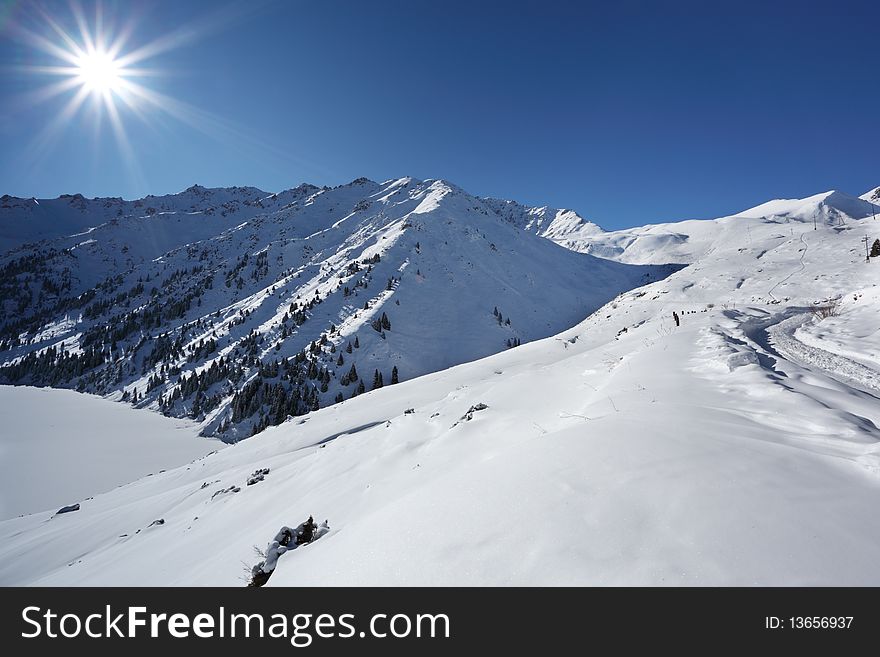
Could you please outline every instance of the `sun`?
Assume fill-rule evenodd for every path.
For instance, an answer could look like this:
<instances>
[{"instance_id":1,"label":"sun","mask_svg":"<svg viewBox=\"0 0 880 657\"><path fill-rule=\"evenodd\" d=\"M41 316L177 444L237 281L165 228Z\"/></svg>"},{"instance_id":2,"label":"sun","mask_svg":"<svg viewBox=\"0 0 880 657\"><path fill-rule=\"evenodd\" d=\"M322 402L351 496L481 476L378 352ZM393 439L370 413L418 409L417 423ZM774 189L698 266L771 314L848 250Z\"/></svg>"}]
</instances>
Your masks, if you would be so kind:
<instances>
[{"instance_id":1,"label":"sun","mask_svg":"<svg viewBox=\"0 0 880 657\"><path fill-rule=\"evenodd\" d=\"M96 50L77 57L75 67L78 80L86 89L95 93L117 92L121 89L123 82L123 70L119 63L112 55L105 51Z\"/></svg>"},{"instance_id":2,"label":"sun","mask_svg":"<svg viewBox=\"0 0 880 657\"><path fill-rule=\"evenodd\" d=\"M96 148L107 130L111 132L130 174L140 183L142 176L136 150L129 139L127 124L135 119L151 129L167 125L162 117L170 117L219 141L241 138L241 130L223 118L154 89L147 81L175 73L149 62L197 40L204 34L234 24L241 12L220 9L199 17L198 22L178 25L170 31L158 33L152 40L138 43L134 40L139 27L151 27L142 11L126 11L127 3L108 2L112 11L104 12L104 0L87 0L96 8L93 19L87 17L80 0L66 0L69 12L42 2L25 3L20 15L6 26L2 17L4 0L0 0L0 33L4 39L7 32L25 48L33 63L10 66L12 70L34 78L53 77L53 81L29 89L15 101L23 107L50 102L58 108L32 139L28 148L29 166L36 167L46 158L61 135L67 133L92 141L85 144ZM245 143L249 148L255 141L249 137ZM92 129L84 130L87 118ZM0 72L8 66L0 61Z\"/></svg>"}]
</instances>

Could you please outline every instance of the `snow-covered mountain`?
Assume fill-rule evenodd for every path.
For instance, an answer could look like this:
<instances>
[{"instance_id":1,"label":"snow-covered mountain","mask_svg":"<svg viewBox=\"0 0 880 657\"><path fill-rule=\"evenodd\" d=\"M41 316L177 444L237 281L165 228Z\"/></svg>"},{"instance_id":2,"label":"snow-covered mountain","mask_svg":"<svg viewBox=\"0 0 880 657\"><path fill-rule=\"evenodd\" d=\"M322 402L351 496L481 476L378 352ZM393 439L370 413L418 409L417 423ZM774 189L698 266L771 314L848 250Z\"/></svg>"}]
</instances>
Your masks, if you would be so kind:
<instances>
[{"instance_id":1,"label":"snow-covered mountain","mask_svg":"<svg viewBox=\"0 0 880 657\"><path fill-rule=\"evenodd\" d=\"M876 188L860 196L860 198L867 201L872 203L875 207L875 212L878 203L880 203L880 187Z\"/></svg>"},{"instance_id":2,"label":"snow-covered mountain","mask_svg":"<svg viewBox=\"0 0 880 657\"><path fill-rule=\"evenodd\" d=\"M80 510L58 515L50 511L0 522L0 582L6 584L102 585L243 585L241 563L254 564L253 545L263 546L283 526L295 526L309 515L329 520L330 533L281 557L267 585L401 584L778 585L879 585L877 510L880 500L880 261L866 262L863 238L880 239L880 222L831 196L821 195L713 221L669 225L662 230L683 238L665 253L687 255L691 264L663 279L621 294L571 328L541 340L359 396L288 421L217 453L81 502ZM433 181L420 189L405 220L423 226L408 239L426 244L427 219L459 193ZM440 238L463 233L442 213ZM469 223L473 244L483 243Z\"/></svg>"},{"instance_id":3,"label":"snow-covered mountain","mask_svg":"<svg viewBox=\"0 0 880 657\"><path fill-rule=\"evenodd\" d=\"M827 226L842 226L849 222L869 217L880 211L880 193L877 189L858 198L838 191L831 191L801 199L784 199L774 200L730 216L712 220L695 220L649 225L609 232L590 229L591 223L585 228L574 221L567 232L562 225L547 237L570 249L618 261L637 264L682 263L689 264L710 252L715 245L743 239L750 243L752 222L746 222L742 219L759 220L760 224L780 225L793 223L820 224Z\"/></svg>"},{"instance_id":4,"label":"snow-covered mountain","mask_svg":"<svg viewBox=\"0 0 880 657\"><path fill-rule=\"evenodd\" d=\"M499 202L482 200L445 181L404 178L379 184L363 178L333 189L304 185L272 196L250 187L214 191L195 186L178 195L127 202L76 197L32 202L9 198L0 215L0 226L34 225L85 229L13 249L0 260L0 296L5 314L0 326L0 382L68 387L199 421L205 434L235 441L285 420L376 388L483 357L566 329L618 294L668 275L677 267L625 265L564 249L498 210ZM510 204L520 216L545 213Z\"/></svg>"},{"instance_id":5,"label":"snow-covered mountain","mask_svg":"<svg viewBox=\"0 0 880 657\"><path fill-rule=\"evenodd\" d=\"M483 200L498 214L507 221L523 229L538 235L554 240L581 240L605 233L601 227L594 223L581 217L578 213L572 210L550 208L546 206L538 207L525 206L514 201L487 198Z\"/></svg>"},{"instance_id":6,"label":"snow-covered mountain","mask_svg":"<svg viewBox=\"0 0 880 657\"><path fill-rule=\"evenodd\" d=\"M5 195L0 198L0 253L26 244L80 233L85 234L107 222L131 221L168 213L197 215L220 218L209 228L216 233L223 224L222 219L232 215L239 219L259 213L261 209L260 201L270 195L252 187L210 188L194 185L181 193L161 196L148 196L142 199L127 201L120 198L86 198L79 194L67 194L54 199L26 199ZM196 222L190 222L187 228L200 227Z\"/></svg>"}]
</instances>

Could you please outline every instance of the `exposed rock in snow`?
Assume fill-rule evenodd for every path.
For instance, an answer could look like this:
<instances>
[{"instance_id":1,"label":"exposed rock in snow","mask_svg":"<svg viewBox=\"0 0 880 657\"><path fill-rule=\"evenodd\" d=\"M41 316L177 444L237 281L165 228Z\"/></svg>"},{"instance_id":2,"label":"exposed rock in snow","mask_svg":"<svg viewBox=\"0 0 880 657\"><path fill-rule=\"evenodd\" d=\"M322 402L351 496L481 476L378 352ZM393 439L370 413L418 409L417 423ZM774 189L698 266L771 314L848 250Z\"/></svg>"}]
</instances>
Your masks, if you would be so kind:
<instances>
[{"instance_id":1,"label":"exposed rock in snow","mask_svg":"<svg viewBox=\"0 0 880 657\"><path fill-rule=\"evenodd\" d=\"M269 468L262 468L255 471L246 481L246 485L250 486L259 482L263 481L266 475L269 474L270 470Z\"/></svg>"},{"instance_id":2,"label":"exposed rock in snow","mask_svg":"<svg viewBox=\"0 0 880 657\"><path fill-rule=\"evenodd\" d=\"M79 502L74 504L65 506L59 509L55 514L58 515L78 511L80 510L80 506Z\"/></svg>"}]
</instances>

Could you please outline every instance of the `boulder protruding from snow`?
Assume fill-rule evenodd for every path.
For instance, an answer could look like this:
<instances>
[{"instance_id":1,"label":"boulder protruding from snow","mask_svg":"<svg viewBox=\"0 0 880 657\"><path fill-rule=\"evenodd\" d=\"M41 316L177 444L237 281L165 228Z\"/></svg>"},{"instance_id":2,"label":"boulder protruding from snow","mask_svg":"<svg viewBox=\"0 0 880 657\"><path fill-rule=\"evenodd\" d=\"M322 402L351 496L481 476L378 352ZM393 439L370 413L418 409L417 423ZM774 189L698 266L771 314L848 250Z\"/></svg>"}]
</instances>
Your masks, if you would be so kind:
<instances>
[{"instance_id":1,"label":"boulder protruding from snow","mask_svg":"<svg viewBox=\"0 0 880 657\"><path fill-rule=\"evenodd\" d=\"M470 407L466 413L466 414L462 416L461 421L469 421L473 419L473 413L487 409L488 409L488 405L484 403L479 403Z\"/></svg>"},{"instance_id":2,"label":"boulder protruding from snow","mask_svg":"<svg viewBox=\"0 0 880 657\"><path fill-rule=\"evenodd\" d=\"M246 484L249 486L264 480L265 477L270 471L269 467L256 470L247 480Z\"/></svg>"},{"instance_id":3,"label":"boulder protruding from snow","mask_svg":"<svg viewBox=\"0 0 880 657\"><path fill-rule=\"evenodd\" d=\"M58 515L72 512L80 510L80 506L79 502L74 504L65 506L61 508L57 511L55 515Z\"/></svg>"},{"instance_id":4,"label":"boulder protruding from snow","mask_svg":"<svg viewBox=\"0 0 880 657\"><path fill-rule=\"evenodd\" d=\"M237 493L241 490L239 486L232 485L228 487L214 492L211 498L212 500L218 496L227 494L232 493Z\"/></svg>"},{"instance_id":5,"label":"boulder protruding from snow","mask_svg":"<svg viewBox=\"0 0 880 657\"><path fill-rule=\"evenodd\" d=\"M255 565L251 570L251 578L248 584L249 587L260 587L264 585L274 571L279 557L288 551L317 540L329 531L329 522L326 520L318 526L310 515L308 520L298 525L295 529L285 526L281 528L272 541L268 544L263 561Z\"/></svg>"}]
</instances>

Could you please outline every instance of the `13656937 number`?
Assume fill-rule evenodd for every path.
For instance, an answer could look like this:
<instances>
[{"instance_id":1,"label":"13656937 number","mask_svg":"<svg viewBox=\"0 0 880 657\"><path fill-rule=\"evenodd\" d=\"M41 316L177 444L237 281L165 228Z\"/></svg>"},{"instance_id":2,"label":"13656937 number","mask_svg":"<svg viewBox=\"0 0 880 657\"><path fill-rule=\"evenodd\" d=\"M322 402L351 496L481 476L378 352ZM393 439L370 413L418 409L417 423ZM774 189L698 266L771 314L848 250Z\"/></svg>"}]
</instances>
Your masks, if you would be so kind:
<instances>
[{"instance_id":1,"label":"13656937 number","mask_svg":"<svg viewBox=\"0 0 880 657\"><path fill-rule=\"evenodd\" d=\"M796 617L794 616L789 619L791 629L850 629L854 617L850 616L840 616L834 617L816 616Z\"/></svg>"}]
</instances>

